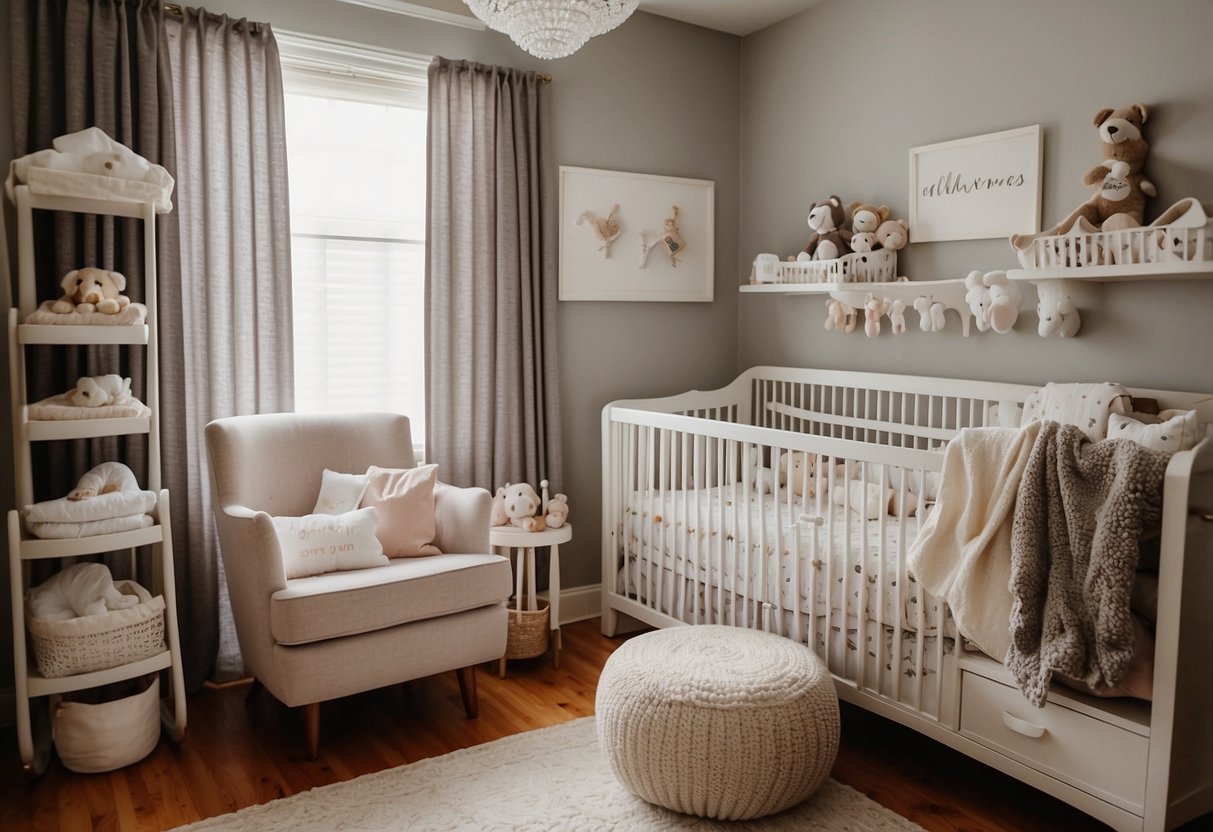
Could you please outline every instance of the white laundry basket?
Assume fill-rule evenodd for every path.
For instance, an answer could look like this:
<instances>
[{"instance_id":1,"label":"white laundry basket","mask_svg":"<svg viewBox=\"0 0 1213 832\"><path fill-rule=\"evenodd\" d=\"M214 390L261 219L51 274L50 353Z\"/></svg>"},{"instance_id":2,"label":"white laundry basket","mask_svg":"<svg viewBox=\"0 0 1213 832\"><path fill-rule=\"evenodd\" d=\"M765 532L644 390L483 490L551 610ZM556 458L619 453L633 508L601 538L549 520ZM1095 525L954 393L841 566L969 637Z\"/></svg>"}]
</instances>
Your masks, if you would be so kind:
<instances>
[{"instance_id":1,"label":"white laundry basket","mask_svg":"<svg viewBox=\"0 0 1213 832\"><path fill-rule=\"evenodd\" d=\"M54 678L100 670L148 658L164 650L164 618L165 602L163 596L152 597L148 591L134 581L116 581L115 586L121 593L137 595L141 602L132 608L76 618L65 621L48 621L27 615L27 624L39 673L45 678Z\"/></svg>"},{"instance_id":2,"label":"white laundry basket","mask_svg":"<svg viewBox=\"0 0 1213 832\"><path fill-rule=\"evenodd\" d=\"M160 703L158 674L107 687L110 691L146 687L141 691L112 700L95 703L61 700L54 705L52 711L52 734L57 753L64 766L73 771L87 773L110 771L136 762L147 756L156 746L160 733Z\"/></svg>"}]
</instances>

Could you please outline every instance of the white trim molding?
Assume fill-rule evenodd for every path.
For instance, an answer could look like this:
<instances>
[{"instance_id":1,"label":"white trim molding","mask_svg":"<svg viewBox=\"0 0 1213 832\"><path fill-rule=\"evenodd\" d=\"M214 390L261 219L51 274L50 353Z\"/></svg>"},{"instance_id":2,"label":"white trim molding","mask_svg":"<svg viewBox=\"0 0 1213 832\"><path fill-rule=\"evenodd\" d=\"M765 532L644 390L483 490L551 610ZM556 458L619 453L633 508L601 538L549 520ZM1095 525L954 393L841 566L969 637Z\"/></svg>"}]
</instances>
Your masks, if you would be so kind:
<instances>
[{"instance_id":1,"label":"white trim molding","mask_svg":"<svg viewBox=\"0 0 1213 832\"><path fill-rule=\"evenodd\" d=\"M558 624L562 626L576 622L599 617L601 613L601 596L602 590L601 583L562 589L560 595L560 619ZM538 597L547 598L548 592L541 592Z\"/></svg>"},{"instance_id":2,"label":"white trim molding","mask_svg":"<svg viewBox=\"0 0 1213 832\"><path fill-rule=\"evenodd\" d=\"M430 21L482 31L488 27L478 18L432 8L401 0L339 0L341 2Z\"/></svg>"}]
</instances>

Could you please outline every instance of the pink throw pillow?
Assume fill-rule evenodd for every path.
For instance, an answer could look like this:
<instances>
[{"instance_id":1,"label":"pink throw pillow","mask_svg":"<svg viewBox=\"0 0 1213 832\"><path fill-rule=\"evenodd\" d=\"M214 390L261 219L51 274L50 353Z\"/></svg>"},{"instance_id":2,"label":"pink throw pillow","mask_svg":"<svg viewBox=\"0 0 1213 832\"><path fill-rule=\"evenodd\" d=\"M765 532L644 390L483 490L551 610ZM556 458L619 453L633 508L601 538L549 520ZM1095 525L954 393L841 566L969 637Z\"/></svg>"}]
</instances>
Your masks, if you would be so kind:
<instances>
[{"instance_id":1,"label":"pink throw pillow","mask_svg":"<svg viewBox=\"0 0 1213 832\"><path fill-rule=\"evenodd\" d=\"M431 464L409 469L388 469L371 466L367 472L367 486L362 501L362 507L373 506L378 509L379 521L377 535L388 558L436 555L442 552L432 543L435 536L435 503L434 490L437 479L437 464Z\"/></svg>"}]
</instances>

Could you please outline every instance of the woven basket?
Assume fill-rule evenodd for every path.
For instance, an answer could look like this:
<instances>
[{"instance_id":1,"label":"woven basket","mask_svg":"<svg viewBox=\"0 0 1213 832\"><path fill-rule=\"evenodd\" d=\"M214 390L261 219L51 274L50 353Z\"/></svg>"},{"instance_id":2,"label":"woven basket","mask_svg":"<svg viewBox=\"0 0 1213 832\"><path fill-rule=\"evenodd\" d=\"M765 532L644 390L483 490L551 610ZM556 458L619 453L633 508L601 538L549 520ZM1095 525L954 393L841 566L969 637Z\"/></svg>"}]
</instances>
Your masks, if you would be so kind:
<instances>
[{"instance_id":1,"label":"woven basket","mask_svg":"<svg viewBox=\"0 0 1213 832\"><path fill-rule=\"evenodd\" d=\"M49 621L28 616L27 624L39 673L45 678L55 678L110 668L153 656L164 649L164 600L162 596L152 597L148 591L134 581L116 581L115 586L121 593L138 595L140 602L136 607L62 621Z\"/></svg>"},{"instance_id":2,"label":"woven basket","mask_svg":"<svg viewBox=\"0 0 1213 832\"><path fill-rule=\"evenodd\" d=\"M505 659L520 659L531 658L542 655L548 650L550 611L548 602L540 600L538 610L524 610L520 611L510 608L508 616L508 628Z\"/></svg>"}]
</instances>

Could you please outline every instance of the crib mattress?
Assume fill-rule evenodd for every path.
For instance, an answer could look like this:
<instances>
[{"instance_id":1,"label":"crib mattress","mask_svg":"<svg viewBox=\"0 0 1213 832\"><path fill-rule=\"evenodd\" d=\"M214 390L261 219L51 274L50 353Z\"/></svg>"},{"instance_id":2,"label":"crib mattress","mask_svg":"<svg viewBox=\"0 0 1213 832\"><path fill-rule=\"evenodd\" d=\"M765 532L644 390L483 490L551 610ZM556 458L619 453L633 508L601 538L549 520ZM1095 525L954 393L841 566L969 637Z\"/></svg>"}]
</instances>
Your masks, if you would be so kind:
<instances>
[{"instance_id":1,"label":"crib mattress","mask_svg":"<svg viewBox=\"0 0 1213 832\"><path fill-rule=\"evenodd\" d=\"M634 492L625 510L626 534L621 535L628 560L618 574L620 591L640 598L661 594L660 604L671 606L685 596L669 597L680 577L694 581L702 598L703 587L752 600L777 604L783 609L823 616L828 610L853 620L858 617L862 589L864 617L891 625L900 618L902 629L931 631L938 623L940 604L930 597L919 611L921 593L915 580L899 567L919 527L919 518L886 517L871 521L843 506L832 506L825 500L776 506L768 494L760 503L756 495L725 487L690 491ZM821 517L820 522L788 520L804 515ZM686 595L686 610L693 609L695 595Z\"/></svg>"}]
</instances>

